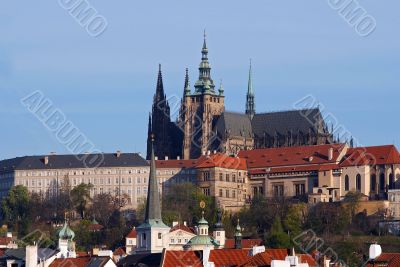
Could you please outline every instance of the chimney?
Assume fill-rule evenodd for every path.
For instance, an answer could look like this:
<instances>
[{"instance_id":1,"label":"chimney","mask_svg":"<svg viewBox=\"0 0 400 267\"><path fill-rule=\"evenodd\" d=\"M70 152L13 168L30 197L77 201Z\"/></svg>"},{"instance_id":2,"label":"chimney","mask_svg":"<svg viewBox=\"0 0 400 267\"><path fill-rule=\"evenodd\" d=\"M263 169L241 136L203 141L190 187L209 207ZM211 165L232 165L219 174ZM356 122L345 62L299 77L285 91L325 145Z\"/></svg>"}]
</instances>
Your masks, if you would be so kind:
<instances>
[{"instance_id":1,"label":"chimney","mask_svg":"<svg viewBox=\"0 0 400 267\"><path fill-rule=\"evenodd\" d=\"M177 160L180 160L180 156L177 156Z\"/></svg>"},{"instance_id":2,"label":"chimney","mask_svg":"<svg viewBox=\"0 0 400 267\"><path fill-rule=\"evenodd\" d=\"M45 156L44 159L44 164L47 165L48 165L49 161L49 157L47 156Z\"/></svg>"},{"instance_id":3,"label":"chimney","mask_svg":"<svg viewBox=\"0 0 400 267\"><path fill-rule=\"evenodd\" d=\"M179 224L178 223L177 221L173 221L172 226L173 227L174 227Z\"/></svg>"},{"instance_id":4,"label":"chimney","mask_svg":"<svg viewBox=\"0 0 400 267\"><path fill-rule=\"evenodd\" d=\"M10 238L14 237L12 235L12 232L7 232L6 237Z\"/></svg>"},{"instance_id":5,"label":"chimney","mask_svg":"<svg viewBox=\"0 0 400 267\"><path fill-rule=\"evenodd\" d=\"M202 155L205 156L206 155L206 151L202 151Z\"/></svg>"},{"instance_id":6,"label":"chimney","mask_svg":"<svg viewBox=\"0 0 400 267\"><path fill-rule=\"evenodd\" d=\"M184 226L187 226L187 222L185 220L183 223Z\"/></svg>"},{"instance_id":7,"label":"chimney","mask_svg":"<svg viewBox=\"0 0 400 267\"><path fill-rule=\"evenodd\" d=\"M207 156L208 156L212 153L211 152L209 149L207 152Z\"/></svg>"},{"instance_id":8,"label":"chimney","mask_svg":"<svg viewBox=\"0 0 400 267\"><path fill-rule=\"evenodd\" d=\"M26 246L26 250L25 265L27 267L37 267L38 265L38 249L35 243L34 245L32 245Z\"/></svg>"},{"instance_id":9,"label":"chimney","mask_svg":"<svg viewBox=\"0 0 400 267\"><path fill-rule=\"evenodd\" d=\"M215 150L213 150L213 154L216 154L218 152Z\"/></svg>"},{"instance_id":10,"label":"chimney","mask_svg":"<svg viewBox=\"0 0 400 267\"><path fill-rule=\"evenodd\" d=\"M158 160L158 158L159 157L155 156L155 160Z\"/></svg>"},{"instance_id":11,"label":"chimney","mask_svg":"<svg viewBox=\"0 0 400 267\"><path fill-rule=\"evenodd\" d=\"M168 160L168 156L165 156L165 160L167 161Z\"/></svg>"},{"instance_id":12,"label":"chimney","mask_svg":"<svg viewBox=\"0 0 400 267\"><path fill-rule=\"evenodd\" d=\"M330 162L333 158L333 148L329 148L328 153L328 159Z\"/></svg>"},{"instance_id":13,"label":"chimney","mask_svg":"<svg viewBox=\"0 0 400 267\"><path fill-rule=\"evenodd\" d=\"M308 159L309 162L312 162L313 161L313 157L311 155Z\"/></svg>"},{"instance_id":14,"label":"chimney","mask_svg":"<svg viewBox=\"0 0 400 267\"><path fill-rule=\"evenodd\" d=\"M117 150L116 153L117 158L119 158L121 155L121 151L119 150Z\"/></svg>"}]
</instances>

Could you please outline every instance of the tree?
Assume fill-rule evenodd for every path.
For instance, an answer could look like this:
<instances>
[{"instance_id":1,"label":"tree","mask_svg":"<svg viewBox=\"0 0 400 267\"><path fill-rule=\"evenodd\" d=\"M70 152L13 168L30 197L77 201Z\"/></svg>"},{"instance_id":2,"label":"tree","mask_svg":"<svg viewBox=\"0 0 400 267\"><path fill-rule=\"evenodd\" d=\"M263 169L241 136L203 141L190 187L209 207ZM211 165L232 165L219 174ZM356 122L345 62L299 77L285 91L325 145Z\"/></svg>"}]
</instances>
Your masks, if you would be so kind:
<instances>
[{"instance_id":1,"label":"tree","mask_svg":"<svg viewBox=\"0 0 400 267\"><path fill-rule=\"evenodd\" d=\"M3 199L1 204L3 221L4 222L12 226L21 235L25 235L30 222L29 218L30 210L30 199L28 191L26 187L21 185L16 186L12 187L7 196Z\"/></svg>"},{"instance_id":2,"label":"tree","mask_svg":"<svg viewBox=\"0 0 400 267\"><path fill-rule=\"evenodd\" d=\"M288 209L284 222L285 229L290 232L291 236L296 236L300 234L302 230L302 226L305 221L305 212L306 206L303 202L299 204L292 204Z\"/></svg>"},{"instance_id":3,"label":"tree","mask_svg":"<svg viewBox=\"0 0 400 267\"><path fill-rule=\"evenodd\" d=\"M71 191L71 196L72 204L75 208L82 218L84 218L86 209L91 198L90 197L90 189L94 186L91 184L87 184L81 183L73 189Z\"/></svg>"},{"instance_id":4,"label":"tree","mask_svg":"<svg viewBox=\"0 0 400 267\"><path fill-rule=\"evenodd\" d=\"M107 194L103 193L101 194L95 195L92 200L92 203L88 211L91 217L95 218L100 224L104 225L108 225L111 216L113 212L117 209L119 209L118 200L110 194Z\"/></svg>"},{"instance_id":5,"label":"tree","mask_svg":"<svg viewBox=\"0 0 400 267\"><path fill-rule=\"evenodd\" d=\"M276 215L274 222L271 227L271 228L265 238L265 242L266 246L273 248L289 248L290 244L290 239L288 235L283 229L280 217Z\"/></svg>"},{"instance_id":6,"label":"tree","mask_svg":"<svg viewBox=\"0 0 400 267\"><path fill-rule=\"evenodd\" d=\"M351 216L350 220L353 221L353 220L360 205L360 201L362 197L362 195L360 192L356 191L349 191L345 196L343 200L343 202L345 206L348 210L349 211Z\"/></svg>"}]
</instances>

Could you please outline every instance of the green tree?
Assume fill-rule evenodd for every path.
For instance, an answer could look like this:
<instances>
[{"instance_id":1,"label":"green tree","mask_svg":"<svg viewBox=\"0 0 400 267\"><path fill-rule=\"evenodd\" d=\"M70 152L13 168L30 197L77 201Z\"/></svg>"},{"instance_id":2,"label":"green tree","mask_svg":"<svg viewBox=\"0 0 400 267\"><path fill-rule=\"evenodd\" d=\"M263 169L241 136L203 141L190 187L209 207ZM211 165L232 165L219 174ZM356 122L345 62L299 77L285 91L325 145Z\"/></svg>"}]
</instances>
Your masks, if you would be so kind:
<instances>
[{"instance_id":1,"label":"green tree","mask_svg":"<svg viewBox=\"0 0 400 267\"><path fill-rule=\"evenodd\" d=\"M303 224L305 220L305 213L306 205L305 203L301 203L299 204L293 204L289 206L286 216L284 220L284 226L287 231L289 231L291 236L296 236L300 234L301 233Z\"/></svg>"},{"instance_id":2,"label":"green tree","mask_svg":"<svg viewBox=\"0 0 400 267\"><path fill-rule=\"evenodd\" d=\"M91 184L87 184L81 183L73 189L71 191L71 196L72 204L80 215L82 217L80 218L85 218L85 212L87 209L90 199L91 201L90 194L90 189L94 186Z\"/></svg>"},{"instance_id":3,"label":"green tree","mask_svg":"<svg viewBox=\"0 0 400 267\"><path fill-rule=\"evenodd\" d=\"M362 196L361 192L355 191L351 191L347 193L344 198L343 201L345 207L349 212L351 217L350 218L350 219L352 222L360 205L360 201Z\"/></svg>"},{"instance_id":4,"label":"green tree","mask_svg":"<svg viewBox=\"0 0 400 267\"><path fill-rule=\"evenodd\" d=\"M273 248L289 248L290 246L290 239L288 235L283 229L280 217L276 216L274 221L268 233L265 238L265 242L266 246Z\"/></svg>"},{"instance_id":5,"label":"green tree","mask_svg":"<svg viewBox=\"0 0 400 267\"><path fill-rule=\"evenodd\" d=\"M29 193L26 187L21 185L16 186L12 187L7 196L3 198L1 206L2 212L3 222L11 226L21 235L25 235L27 233L30 222L29 218L30 210L30 198Z\"/></svg>"}]
</instances>

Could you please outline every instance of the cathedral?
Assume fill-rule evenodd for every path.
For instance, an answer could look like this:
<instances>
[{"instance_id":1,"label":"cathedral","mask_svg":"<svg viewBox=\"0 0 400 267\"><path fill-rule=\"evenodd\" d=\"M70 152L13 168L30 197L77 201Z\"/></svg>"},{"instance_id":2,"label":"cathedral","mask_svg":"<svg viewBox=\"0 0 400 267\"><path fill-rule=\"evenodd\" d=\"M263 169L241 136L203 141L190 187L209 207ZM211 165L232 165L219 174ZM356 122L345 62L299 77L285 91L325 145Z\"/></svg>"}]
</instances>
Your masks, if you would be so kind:
<instances>
[{"instance_id":1,"label":"cathedral","mask_svg":"<svg viewBox=\"0 0 400 267\"><path fill-rule=\"evenodd\" d=\"M217 89L211 76L211 69L208 57L208 49L205 35L204 38L201 61L199 67L199 78L191 89L187 68L186 72L180 111L177 119L171 118L168 100L164 91L161 64L159 67L156 90L153 100L152 109L148 123L147 159L150 159L151 147L151 135L155 134L154 149L155 154L159 159L170 158L196 159L209 151L216 151L226 153L230 155L235 155L241 150L249 150L257 148L327 144L335 142L332 134L329 130L318 108L262 113L255 112L255 96L252 81L252 70L250 65L245 109L244 113L226 111L224 103L225 98L222 84Z\"/></svg>"}]
</instances>

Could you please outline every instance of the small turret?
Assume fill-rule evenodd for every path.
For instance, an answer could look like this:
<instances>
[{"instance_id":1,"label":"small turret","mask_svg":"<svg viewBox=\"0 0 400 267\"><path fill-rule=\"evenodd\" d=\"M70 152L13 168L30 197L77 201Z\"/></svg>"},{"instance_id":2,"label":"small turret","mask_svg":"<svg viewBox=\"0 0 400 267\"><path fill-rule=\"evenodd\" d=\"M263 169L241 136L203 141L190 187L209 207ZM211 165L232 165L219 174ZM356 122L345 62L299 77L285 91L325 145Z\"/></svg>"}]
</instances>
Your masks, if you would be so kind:
<instances>
[{"instance_id":1,"label":"small turret","mask_svg":"<svg viewBox=\"0 0 400 267\"><path fill-rule=\"evenodd\" d=\"M239 222L239 218L237 221L237 224L234 237L235 245L235 249L241 249L242 247L242 237L241 228Z\"/></svg>"}]
</instances>

